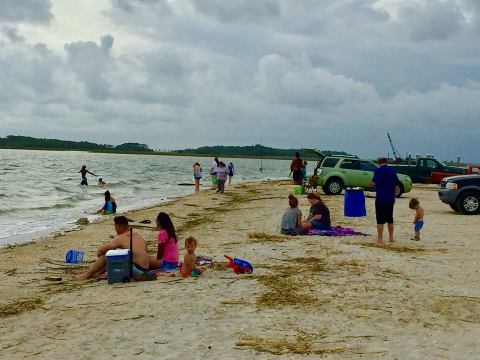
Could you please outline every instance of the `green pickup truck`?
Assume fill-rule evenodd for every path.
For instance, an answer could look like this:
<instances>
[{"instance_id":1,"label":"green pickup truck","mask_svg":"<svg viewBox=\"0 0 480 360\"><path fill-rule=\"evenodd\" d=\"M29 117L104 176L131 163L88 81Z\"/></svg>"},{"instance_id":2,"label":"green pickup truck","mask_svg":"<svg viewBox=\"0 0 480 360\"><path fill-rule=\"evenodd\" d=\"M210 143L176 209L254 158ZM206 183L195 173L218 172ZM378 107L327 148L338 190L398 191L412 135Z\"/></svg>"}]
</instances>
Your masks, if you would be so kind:
<instances>
[{"instance_id":1,"label":"green pickup truck","mask_svg":"<svg viewBox=\"0 0 480 360\"><path fill-rule=\"evenodd\" d=\"M373 174L377 166L374 162L356 157L334 156L325 156L320 152L313 151L318 155L318 163L309 182L315 187L320 185L325 193L331 195L338 195L347 187L361 187L368 191L375 191L375 188L369 188L369 182L373 179ZM400 197L403 193L410 192L412 188L412 182L409 176L397 173L399 182L395 190L396 197Z\"/></svg>"},{"instance_id":2,"label":"green pickup truck","mask_svg":"<svg viewBox=\"0 0 480 360\"><path fill-rule=\"evenodd\" d=\"M408 175L414 183L428 183L439 184L444 177L454 176L464 174L467 172L466 168L450 166L446 165L440 161L430 157L421 157L417 159L409 160L408 159L406 164L389 164L390 167L394 169L398 173Z\"/></svg>"}]
</instances>

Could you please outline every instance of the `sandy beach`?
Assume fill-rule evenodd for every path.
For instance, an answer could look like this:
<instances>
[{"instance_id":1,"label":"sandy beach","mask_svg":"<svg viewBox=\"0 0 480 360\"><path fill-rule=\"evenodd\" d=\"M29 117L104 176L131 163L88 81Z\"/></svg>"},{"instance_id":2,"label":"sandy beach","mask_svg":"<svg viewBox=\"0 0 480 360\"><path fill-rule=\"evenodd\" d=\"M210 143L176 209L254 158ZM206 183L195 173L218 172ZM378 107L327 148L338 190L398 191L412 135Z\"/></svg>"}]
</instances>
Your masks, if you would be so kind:
<instances>
[{"instance_id":1,"label":"sandy beach","mask_svg":"<svg viewBox=\"0 0 480 360\"><path fill-rule=\"evenodd\" d=\"M224 195L208 191L173 200L160 206L128 212L127 216L133 220L154 219L160 210L170 214L179 234L181 248L185 238L191 234L199 240L198 254L213 256L216 262L199 278L182 279L165 273L155 281L108 285L104 279L78 283L71 280L71 272L85 269L94 259L97 248L114 234L112 216L67 233L57 233L30 244L0 249L0 359L7 359L187 359L319 359L478 359L480 355L480 261L479 216L459 216L439 201L434 185L416 185L412 191L396 201L396 246L374 244L375 236L335 237L304 236L286 237L279 234L278 227L293 185L284 181L239 184L228 188ZM343 215L343 197L321 195L330 209L333 224L371 234L375 234L374 193L367 196L368 217L347 219ZM409 198L418 197L426 211L425 224L421 242L411 241L413 213L408 207ZM249 260L256 267L253 275L235 275L232 270L224 268L225 254ZM64 256L67 249L83 249L87 255L87 263L76 266L65 264ZM151 253L156 253L154 225L143 225L136 230L147 240ZM309 206L303 194L300 198L300 209L307 215ZM49 277L61 277L62 281L49 281Z\"/></svg>"}]
</instances>

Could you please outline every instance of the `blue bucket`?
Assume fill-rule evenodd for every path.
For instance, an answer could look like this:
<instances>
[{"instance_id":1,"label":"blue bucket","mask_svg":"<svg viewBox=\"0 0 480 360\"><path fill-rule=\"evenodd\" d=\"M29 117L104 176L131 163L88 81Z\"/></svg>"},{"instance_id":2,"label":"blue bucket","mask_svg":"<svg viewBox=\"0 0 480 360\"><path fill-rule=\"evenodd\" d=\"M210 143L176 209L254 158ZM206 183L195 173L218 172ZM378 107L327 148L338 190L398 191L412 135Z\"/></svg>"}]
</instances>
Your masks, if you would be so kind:
<instances>
[{"instance_id":1,"label":"blue bucket","mask_svg":"<svg viewBox=\"0 0 480 360\"><path fill-rule=\"evenodd\" d=\"M77 250L68 250L66 254L65 259L66 263L70 263L74 264L83 262L85 254L83 251Z\"/></svg>"},{"instance_id":2,"label":"blue bucket","mask_svg":"<svg viewBox=\"0 0 480 360\"><path fill-rule=\"evenodd\" d=\"M363 191L359 190L347 189L344 194L344 216L349 217L361 217L367 215L365 203L365 196Z\"/></svg>"}]
</instances>

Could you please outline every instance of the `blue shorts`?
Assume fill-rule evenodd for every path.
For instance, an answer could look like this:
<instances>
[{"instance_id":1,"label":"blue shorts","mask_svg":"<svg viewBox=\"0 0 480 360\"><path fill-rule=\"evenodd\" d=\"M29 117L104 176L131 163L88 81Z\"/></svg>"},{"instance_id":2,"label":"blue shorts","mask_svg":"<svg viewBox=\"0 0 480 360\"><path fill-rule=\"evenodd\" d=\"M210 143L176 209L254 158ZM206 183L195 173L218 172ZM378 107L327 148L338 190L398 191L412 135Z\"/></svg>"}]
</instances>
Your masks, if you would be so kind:
<instances>
[{"instance_id":1,"label":"blue shorts","mask_svg":"<svg viewBox=\"0 0 480 360\"><path fill-rule=\"evenodd\" d=\"M148 272L149 270L141 266L134 263L132 266L133 274L134 277L139 276L143 274Z\"/></svg>"},{"instance_id":2,"label":"blue shorts","mask_svg":"<svg viewBox=\"0 0 480 360\"><path fill-rule=\"evenodd\" d=\"M331 228L322 222L317 220L309 220L308 222L310 223L313 229L316 229L323 230Z\"/></svg>"},{"instance_id":3,"label":"blue shorts","mask_svg":"<svg viewBox=\"0 0 480 360\"><path fill-rule=\"evenodd\" d=\"M415 232L416 232L420 231L423 227L424 223L423 221L416 221L415 226L414 225Z\"/></svg>"},{"instance_id":4,"label":"blue shorts","mask_svg":"<svg viewBox=\"0 0 480 360\"><path fill-rule=\"evenodd\" d=\"M174 270L178 269L178 262L168 262L164 260L162 260L162 268L160 269L167 270Z\"/></svg>"}]
</instances>

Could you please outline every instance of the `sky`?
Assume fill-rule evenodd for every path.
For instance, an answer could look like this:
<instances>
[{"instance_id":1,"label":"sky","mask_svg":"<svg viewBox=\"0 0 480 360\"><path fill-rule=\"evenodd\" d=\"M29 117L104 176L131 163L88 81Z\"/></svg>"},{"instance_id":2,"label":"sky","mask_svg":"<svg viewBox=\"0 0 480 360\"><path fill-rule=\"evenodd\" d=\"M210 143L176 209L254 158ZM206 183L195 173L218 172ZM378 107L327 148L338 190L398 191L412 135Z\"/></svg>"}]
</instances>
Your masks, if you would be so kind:
<instances>
[{"instance_id":1,"label":"sky","mask_svg":"<svg viewBox=\"0 0 480 360\"><path fill-rule=\"evenodd\" d=\"M480 135L480 0L98 0L0 0L0 136L17 135L119 144L125 142L144 142L154 149L178 149L208 145L250 145L262 142L266 146L289 148L313 147L319 149L341 150L371 158L391 152L386 133L390 134L401 154L432 154L443 160L457 159L480 162L478 142Z\"/></svg>"}]
</instances>

